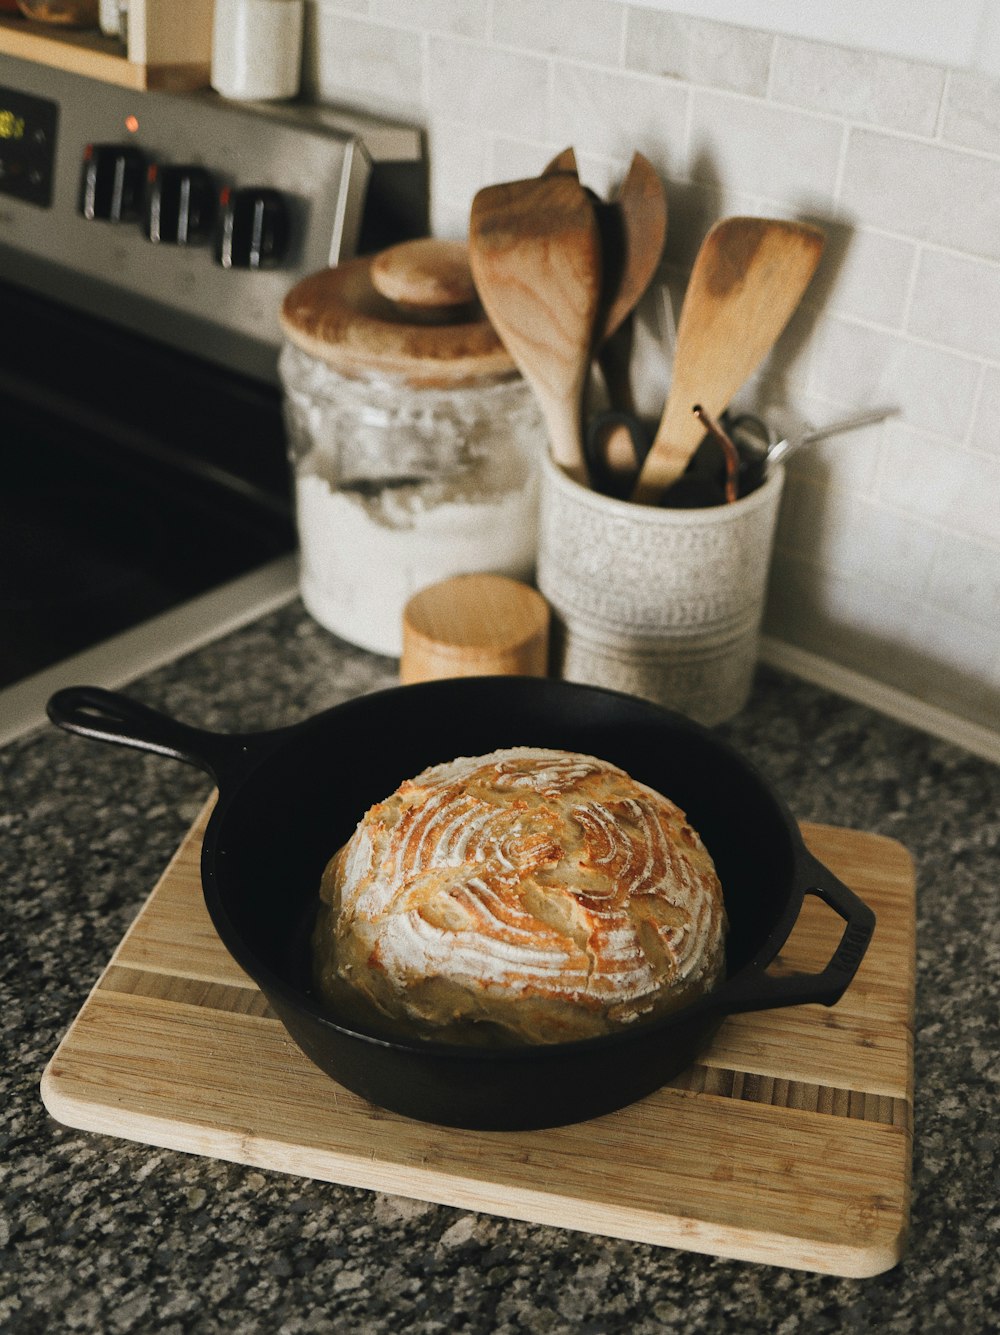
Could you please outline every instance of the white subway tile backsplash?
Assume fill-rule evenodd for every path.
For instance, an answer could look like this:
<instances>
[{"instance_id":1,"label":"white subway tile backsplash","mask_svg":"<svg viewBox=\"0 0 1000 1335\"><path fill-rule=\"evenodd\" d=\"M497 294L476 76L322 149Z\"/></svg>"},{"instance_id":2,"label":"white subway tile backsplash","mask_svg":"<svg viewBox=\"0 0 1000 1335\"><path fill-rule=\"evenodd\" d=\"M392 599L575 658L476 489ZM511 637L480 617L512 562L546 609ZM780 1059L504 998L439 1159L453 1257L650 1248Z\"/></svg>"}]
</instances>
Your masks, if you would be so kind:
<instances>
[{"instance_id":1,"label":"white subway tile backsplash","mask_svg":"<svg viewBox=\"0 0 1000 1335\"><path fill-rule=\"evenodd\" d=\"M580 151L628 163L635 149L644 152L663 177L682 174L689 93L681 86L633 74L600 70L564 62L554 63L552 101L548 137L555 142L572 144Z\"/></svg>"},{"instance_id":2,"label":"white subway tile backsplash","mask_svg":"<svg viewBox=\"0 0 1000 1335\"><path fill-rule=\"evenodd\" d=\"M318 8L323 8L331 12L338 12L361 16L367 15L369 11L370 0L305 0L307 24L309 11ZM309 38L308 32L306 38L308 44Z\"/></svg>"},{"instance_id":3,"label":"white subway tile backsplash","mask_svg":"<svg viewBox=\"0 0 1000 1335\"><path fill-rule=\"evenodd\" d=\"M821 599L825 573L820 566L776 547L773 553L762 630L767 634L799 646L811 652L821 654L830 630L822 613ZM842 650L837 662L846 662Z\"/></svg>"},{"instance_id":4,"label":"white subway tile backsplash","mask_svg":"<svg viewBox=\"0 0 1000 1335\"><path fill-rule=\"evenodd\" d=\"M436 198L431 201L431 231L434 236L455 240L464 240L468 234L469 208L467 203L454 200Z\"/></svg>"},{"instance_id":5,"label":"white subway tile backsplash","mask_svg":"<svg viewBox=\"0 0 1000 1335\"><path fill-rule=\"evenodd\" d=\"M388 28L323 8L317 8L313 41L307 49L303 67L303 84L307 91L323 100L342 102L364 110L408 116L418 113L423 101L423 39L418 33Z\"/></svg>"},{"instance_id":6,"label":"white subway tile backsplash","mask_svg":"<svg viewBox=\"0 0 1000 1335\"><path fill-rule=\"evenodd\" d=\"M429 161L433 164L433 187L432 192L433 218L432 233L453 239L468 233L468 215L472 197L478 189L491 183L495 178L490 141L485 140L476 126L442 117L431 117L427 128ZM454 222L456 209L462 217L461 227L456 234Z\"/></svg>"},{"instance_id":7,"label":"white subway tile backsplash","mask_svg":"<svg viewBox=\"0 0 1000 1335\"><path fill-rule=\"evenodd\" d=\"M775 554L765 616L765 632L789 640L812 652L825 653L846 667L862 671L885 658L886 668L894 663L889 651L906 643L894 628L897 618L911 624L921 605L868 575L848 576L829 570L808 558L779 550Z\"/></svg>"},{"instance_id":8,"label":"white subway tile backsplash","mask_svg":"<svg viewBox=\"0 0 1000 1335\"><path fill-rule=\"evenodd\" d=\"M914 610L913 618L905 628L902 638L922 660L920 673L917 677L915 693L925 694L940 688L941 664L948 664L948 674L957 679L958 691L964 694L975 681L985 688L1000 685L994 675L997 655L1000 644L996 623L986 625L956 614L955 609L930 608L922 604ZM997 722L996 708L989 705L989 698L985 689L981 689L972 695L982 711L981 721L995 729Z\"/></svg>"},{"instance_id":9,"label":"white subway tile backsplash","mask_svg":"<svg viewBox=\"0 0 1000 1335\"><path fill-rule=\"evenodd\" d=\"M806 295L806 301L828 311L876 324L902 328L917 254L916 243L878 233L854 229L831 222L822 224L827 237L823 259Z\"/></svg>"},{"instance_id":10,"label":"white subway tile backsplash","mask_svg":"<svg viewBox=\"0 0 1000 1335\"><path fill-rule=\"evenodd\" d=\"M835 402L860 409L880 405L899 407L902 419L916 427L956 439L962 439L971 421L980 371L976 363L960 355L911 340L895 334L834 318L819 323L814 341L812 391Z\"/></svg>"},{"instance_id":11,"label":"white subway tile backsplash","mask_svg":"<svg viewBox=\"0 0 1000 1335\"><path fill-rule=\"evenodd\" d=\"M761 102L695 88L693 97L691 137L688 149L691 179L708 186L786 201L786 208L810 210L833 199L844 131L839 123Z\"/></svg>"},{"instance_id":12,"label":"white subway tile backsplash","mask_svg":"<svg viewBox=\"0 0 1000 1335\"><path fill-rule=\"evenodd\" d=\"M422 31L445 33L459 37L486 38L488 31L489 0L369 0L369 13L373 19Z\"/></svg>"},{"instance_id":13,"label":"white subway tile backsplash","mask_svg":"<svg viewBox=\"0 0 1000 1335\"><path fill-rule=\"evenodd\" d=\"M862 130L850 131L839 202L856 221L869 226L994 260L1000 259L1000 161L934 144Z\"/></svg>"},{"instance_id":14,"label":"white subway tile backsplash","mask_svg":"<svg viewBox=\"0 0 1000 1335\"><path fill-rule=\"evenodd\" d=\"M630 8L628 12L625 58L628 67L644 73L673 78L737 92L765 96L774 40L771 35L725 24L640 8Z\"/></svg>"},{"instance_id":15,"label":"white subway tile backsplash","mask_svg":"<svg viewBox=\"0 0 1000 1335\"><path fill-rule=\"evenodd\" d=\"M968 539L1000 548L1000 460L981 456L943 439L937 439L897 423L886 423L879 497L893 507L906 511L922 520L963 535Z\"/></svg>"},{"instance_id":16,"label":"white subway tile backsplash","mask_svg":"<svg viewBox=\"0 0 1000 1335\"><path fill-rule=\"evenodd\" d=\"M987 366L983 368L983 381L969 442L972 449L1000 457L1000 367Z\"/></svg>"},{"instance_id":17,"label":"white subway tile backsplash","mask_svg":"<svg viewBox=\"0 0 1000 1335\"><path fill-rule=\"evenodd\" d=\"M921 598L929 578L937 545L937 534L932 528L915 523L911 517L889 509L856 491L847 491L829 485L818 468L821 484L789 476L782 502L776 541L783 548L842 576L869 576L915 599Z\"/></svg>"},{"instance_id":18,"label":"white subway tile backsplash","mask_svg":"<svg viewBox=\"0 0 1000 1335\"><path fill-rule=\"evenodd\" d=\"M668 224L664 255L665 264L687 272L691 267L706 236L713 225L724 217L755 212L753 197L718 190L687 181L665 181L668 203Z\"/></svg>"},{"instance_id":19,"label":"white subway tile backsplash","mask_svg":"<svg viewBox=\"0 0 1000 1335\"><path fill-rule=\"evenodd\" d=\"M968 70L951 70L949 74L941 134L943 139L955 145L996 155L1000 153L1000 79Z\"/></svg>"},{"instance_id":20,"label":"white subway tile backsplash","mask_svg":"<svg viewBox=\"0 0 1000 1335\"><path fill-rule=\"evenodd\" d=\"M869 496L874 493L879 475L883 429L881 424L874 424L807 445L790 458L785 468L789 484L802 480L819 490L832 489L856 496ZM795 416L807 427L819 428L836 422L846 415L842 409L833 409L827 404L804 393L794 393L791 397ZM784 415L762 402L760 406L769 422L780 423Z\"/></svg>"},{"instance_id":21,"label":"white subway tile backsplash","mask_svg":"<svg viewBox=\"0 0 1000 1335\"><path fill-rule=\"evenodd\" d=\"M920 698L988 728L996 728L997 672L997 640L992 633L984 637L976 623L908 598L870 578L844 578L798 558L778 554L774 567L764 625L765 632Z\"/></svg>"},{"instance_id":22,"label":"white subway tile backsplash","mask_svg":"<svg viewBox=\"0 0 1000 1335\"><path fill-rule=\"evenodd\" d=\"M943 535L934 558L927 591L927 601L947 611L960 608L966 616L992 627L1000 627L1000 562L997 550L952 534Z\"/></svg>"},{"instance_id":23,"label":"white subway tile backsplash","mask_svg":"<svg viewBox=\"0 0 1000 1335\"><path fill-rule=\"evenodd\" d=\"M794 312L758 371L753 374L748 386L754 402L794 403L806 392L809 383L814 327L817 318L815 310L803 304Z\"/></svg>"},{"instance_id":24,"label":"white subway tile backsplash","mask_svg":"<svg viewBox=\"0 0 1000 1335\"><path fill-rule=\"evenodd\" d=\"M545 137L548 69L547 62L539 57L478 44L431 36L428 51L428 109L432 115L454 119L479 127L482 133L490 126L511 135L540 140Z\"/></svg>"},{"instance_id":25,"label":"white subway tile backsplash","mask_svg":"<svg viewBox=\"0 0 1000 1335\"><path fill-rule=\"evenodd\" d=\"M501 134L493 142L492 167L493 181L513 181L539 175L556 154L569 145L554 145L516 139ZM584 168L577 154L578 169L582 180Z\"/></svg>"},{"instance_id":26,"label":"white subway tile backsplash","mask_svg":"<svg viewBox=\"0 0 1000 1335\"><path fill-rule=\"evenodd\" d=\"M925 250L920 257L908 328L915 335L937 341L955 349L1000 360L1000 266L946 252Z\"/></svg>"},{"instance_id":27,"label":"white subway tile backsplash","mask_svg":"<svg viewBox=\"0 0 1000 1335\"><path fill-rule=\"evenodd\" d=\"M584 182L604 198L613 194L637 148L648 156L667 185L670 213L664 270L679 315L686 275L713 221L735 213L809 218L828 232L825 259L805 299L762 367L736 395L736 406L761 409L774 427L799 419L821 426L853 408L896 405L900 418L811 446L789 464L765 627L772 635L995 729L1000 711L1000 80L854 51L598 0L308 0L304 89L317 99L401 117L428 130L432 230L441 236L465 236L472 196L482 184L536 174L558 150L574 146ZM644 369L662 371L648 395L658 412L668 377L655 359Z\"/></svg>"},{"instance_id":28,"label":"white subway tile backsplash","mask_svg":"<svg viewBox=\"0 0 1000 1335\"><path fill-rule=\"evenodd\" d=\"M500 43L567 58L594 62L606 66L618 65L625 20L624 5L606 0L548 0L541 5L535 0L494 0L493 37Z\"/></svg>"},{"instance_id":29,"label":"white subway tile backsplash","mask_svg":"<svg viewBox=\"0 0 1000 1335\"><path fill-rule=\"evenodd\" d=\"M855 121L929 137L935 131L945 78L942 68L877 53L779 36L776 40L769 95L773 100Z\"/></svg>"}]
</instances>

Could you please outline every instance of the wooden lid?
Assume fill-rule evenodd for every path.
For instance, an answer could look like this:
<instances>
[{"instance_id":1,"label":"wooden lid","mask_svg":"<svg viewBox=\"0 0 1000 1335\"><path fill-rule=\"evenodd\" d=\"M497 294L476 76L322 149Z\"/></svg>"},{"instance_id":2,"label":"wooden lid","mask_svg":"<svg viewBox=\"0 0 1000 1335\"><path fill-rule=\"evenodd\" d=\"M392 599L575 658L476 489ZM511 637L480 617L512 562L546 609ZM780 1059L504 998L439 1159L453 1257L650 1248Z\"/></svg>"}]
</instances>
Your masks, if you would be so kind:
<instances>
[{"instance_id":1,"label":"wooden lid","mask_svg":"<svg viewBox=\"0 0 1000 1335\"><path fill-rule=\"evenodd\" d=\"M305 277L286 295L279 318L287 340L341 374L355 379L380 374L416 387L447 388L516 375L516 367L477 301L465 244L426 238L394 247L376 256L355 259Z\"/></svg>"},{"instance_id":2,"label":"wooden lid","mask_svg":"<svg viewBox=\"0 0 1000 1335\"><path fill-rule=\"evenodd\" d=\"M405 684L438 678L480 675L546 675L550 613L545 598L530 586L499 574L469 574L452 577L420 591L409 600L403 612L403 649L400 667L400 679Z\"/></svg>"}]
</instances>

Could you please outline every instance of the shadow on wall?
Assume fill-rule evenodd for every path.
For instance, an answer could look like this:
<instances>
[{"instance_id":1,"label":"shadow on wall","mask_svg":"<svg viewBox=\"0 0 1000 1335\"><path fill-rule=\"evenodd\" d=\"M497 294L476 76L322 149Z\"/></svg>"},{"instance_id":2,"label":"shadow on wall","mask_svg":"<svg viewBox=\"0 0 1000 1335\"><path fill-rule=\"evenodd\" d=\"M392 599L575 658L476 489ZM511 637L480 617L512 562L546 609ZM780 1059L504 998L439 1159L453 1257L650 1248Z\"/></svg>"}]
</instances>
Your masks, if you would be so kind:
<instances>
[{"instance_id":1,"label":"shadow on wall","mask_svg":"<svg viewBox=\"0 0 1000 1335\"><path fill-rule=\"evenodd\" d=\"M799 373L817 321L827 304L850 247L854 229L851 220L842 215L801 207L776 215L819 227L827 237L821 262L800 304L754 378L757 400L792 405ZM663 274L674 295L675 316L679 318L684 287L701 243L714 223L738 210L726 207L726 196L721 177L710 155L702 152L693 163L692 181L666 182L670 215L663 261ZM763 208L750 210L754 216L769 216Z\"/></svg>"}]
</instances>

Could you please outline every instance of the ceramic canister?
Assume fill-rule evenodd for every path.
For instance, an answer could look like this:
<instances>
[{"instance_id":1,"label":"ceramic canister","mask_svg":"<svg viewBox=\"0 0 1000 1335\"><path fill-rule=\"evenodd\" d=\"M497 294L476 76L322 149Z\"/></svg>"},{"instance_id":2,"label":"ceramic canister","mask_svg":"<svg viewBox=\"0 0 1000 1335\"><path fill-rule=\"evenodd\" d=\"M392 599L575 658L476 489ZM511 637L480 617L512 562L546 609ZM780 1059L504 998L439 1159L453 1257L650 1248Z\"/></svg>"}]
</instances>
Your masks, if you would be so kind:
<instances>
[{"instance_id":1,"label":"ceramic canister","mask_svg":"<svg viewBox=\"0 0 1000 1335\"><path fill-rule=\"evenodd\" d=\"M279 362L294 479L300 551L300 591L307 610L327 629L367 650L398 657L403 652L403 613L413 594L459 574L492 573L527 582L533 575L537 539L538 467L546 442L537 402L475 300L464 244L423 239L350 261L303 279L287 296L281 314L285 342Z\"/></svg>"},{"instance_id":2,"label":"ceramic canister","mask_svg":"<svg viewBox=\"0 0 1000 1335\"><path fill-rule=\"evenodd\" d=\"M299 92L304 16L304 0L215 0L211 70L211 86L223 96L238 100L282 100L294 97Z\"/></svg>"}]
</instances>

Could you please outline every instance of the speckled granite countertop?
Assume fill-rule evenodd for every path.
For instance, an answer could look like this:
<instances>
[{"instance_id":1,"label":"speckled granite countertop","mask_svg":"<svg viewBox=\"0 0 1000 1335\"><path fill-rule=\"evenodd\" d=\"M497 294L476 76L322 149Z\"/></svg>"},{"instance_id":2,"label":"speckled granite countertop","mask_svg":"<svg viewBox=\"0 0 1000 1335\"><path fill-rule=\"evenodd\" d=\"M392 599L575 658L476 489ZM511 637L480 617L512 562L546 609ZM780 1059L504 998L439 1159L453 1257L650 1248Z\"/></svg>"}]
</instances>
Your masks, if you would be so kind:
<instances>
[{"instance_id":1,"label":"speckled granite countertop","mask_svg":"<svg viewBox=\"0 0 1000 1335\"><path fill-rule=\"evenodd\" d=\"M907 845L919 872L914 1181L910 1246L903 1263L873 1280L851 1281L729 1261L521 1223L295 1178L74 1131L50 1119L37 1092L44 1066L212 787L203 773L153 756L93 744L47 728L0 751L0 871L4 1050L0 1131L0 1327L6 1331L309 1332L708 1332L981 1331L994 1328L998 1302L997 970L1000 959L1000 769L849 702L763 669L749 707L720 731L757 763L800 818L880 832ZM317 627L296 603L137 682L128 692L178 717L212 729L251 730L294 721L362 691L395 683L395 664L348 648Z\"/></svg>"}]
</instances>

